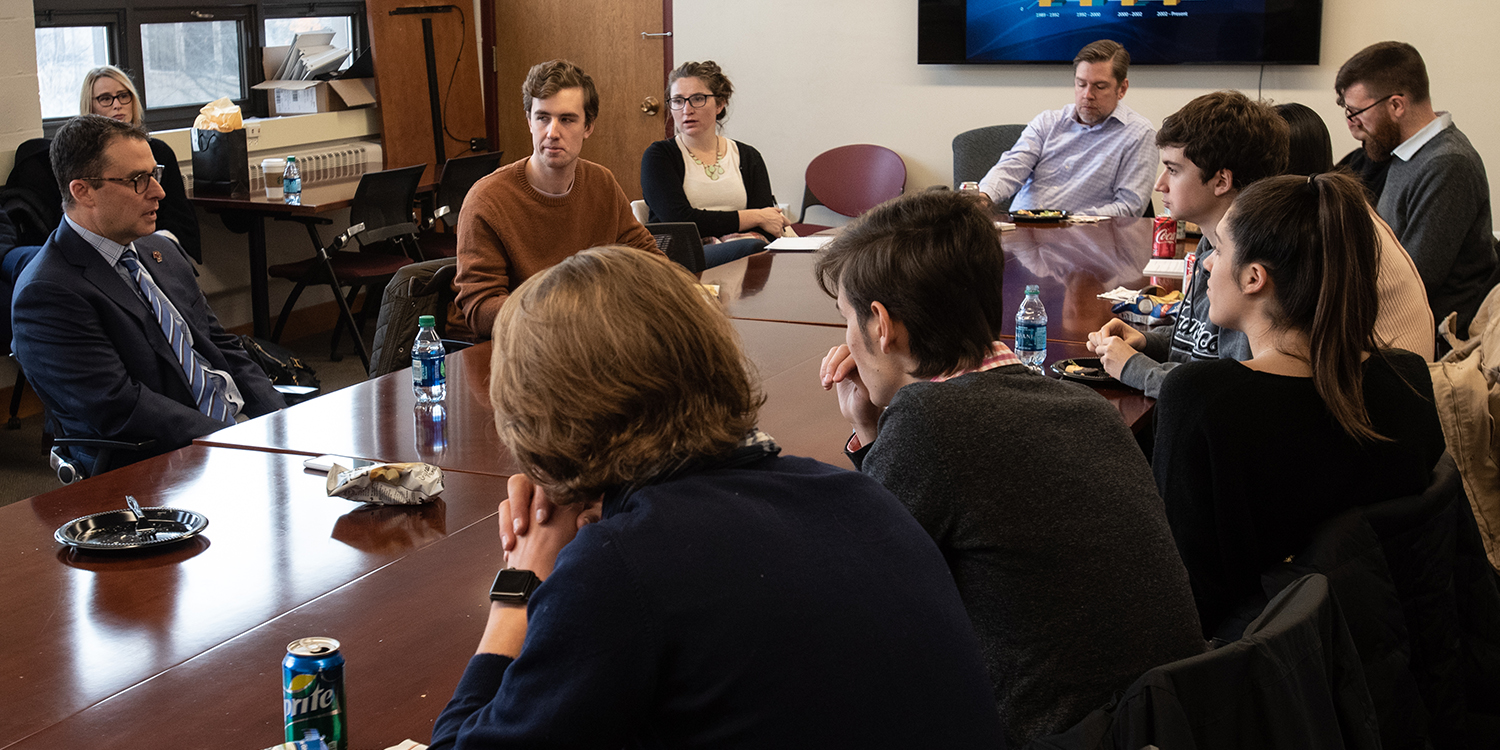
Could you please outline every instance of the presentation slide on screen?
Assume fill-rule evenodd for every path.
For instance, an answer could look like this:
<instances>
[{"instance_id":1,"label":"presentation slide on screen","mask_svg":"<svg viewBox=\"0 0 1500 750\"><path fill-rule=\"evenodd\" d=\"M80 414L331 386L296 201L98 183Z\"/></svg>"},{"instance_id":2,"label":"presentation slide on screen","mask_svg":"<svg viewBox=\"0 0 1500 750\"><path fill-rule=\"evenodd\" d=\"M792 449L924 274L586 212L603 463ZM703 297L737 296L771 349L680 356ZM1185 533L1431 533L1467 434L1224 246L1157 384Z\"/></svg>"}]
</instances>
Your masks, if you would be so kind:
<instances>
[{"instance_id":1,"label":"presentation slide on screen","mask_svg":"<svg viewBox=\"0 0 1500 750\"><path fill-rule=\"evenodd\" d=\"M1071 61L1080 48L1098 39L1113 39L1126 47L1134 61L1142 63L1252 62L1261 60L1267 0L968 0L966 50L970 61L1046 62Z\"/></svg>"}]
</instances>

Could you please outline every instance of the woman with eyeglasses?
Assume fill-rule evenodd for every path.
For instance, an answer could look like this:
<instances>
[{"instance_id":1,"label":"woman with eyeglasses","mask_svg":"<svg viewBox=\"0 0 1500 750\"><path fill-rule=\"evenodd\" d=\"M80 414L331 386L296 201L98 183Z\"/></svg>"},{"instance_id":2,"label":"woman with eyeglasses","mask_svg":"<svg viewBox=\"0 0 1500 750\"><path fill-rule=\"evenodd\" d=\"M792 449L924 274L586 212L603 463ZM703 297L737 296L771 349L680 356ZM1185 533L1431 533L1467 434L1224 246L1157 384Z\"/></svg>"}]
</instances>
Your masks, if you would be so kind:
<instances>
[{"instance_id":1,"label":"woman with eyeglasses","mask_svg":"<svg viewBox=\"0 0 1500 750\"><path fill-rule=\"evenodd\" d=\"M776 206L766 166L759 152L749 145L722 136L719 131L734 87L714 61L682 63L669 76L668 102L677 136L653 143L642 156L641 187L653 222L693 222L705 240L705 262L711 267L760 251L767 242L781 236L790 222Z\"/></svg>"},{"instance_id":2,"label":"woman with eyeglasses","mask_svg":"<svg viewBox=\"0 0 1500 750\"><path fill-rule=\"evenodd\" d=\"M1243 190L1221 223L1215 254L1205 262L1212 323L1246 333L1251 359L1187 363L1168 373L1157 401L1157 431L1153 467L1177 546L1185 564L1206 636L1239 635L1246 606L1262 596L1260 572L1304 550L1318 526L1349 508L1422 493L1445 446L1426 361L1411 352L1382 346L1377 340L1379 238L1359 181L1348 173L1263 178Z\"/></svg>"},{"instance_id":3,"label":"woman with eyeglasses","mask_svg":"<svg viewBox=\"0 0 1500 750\"><path fill-rule=\"evenodd\" d=\"M200 232L196 212L187 197L177 157L168 144L151 137L148 142L157 164L163 167L160 183L166 195L158 204L156 228L170 232L189 255L201 264ZM123 71L111 64L91 69L85 76L81 91L80 114L103 115L144 129L144 108L133 84Z\"/></svg>"}]
</instances>

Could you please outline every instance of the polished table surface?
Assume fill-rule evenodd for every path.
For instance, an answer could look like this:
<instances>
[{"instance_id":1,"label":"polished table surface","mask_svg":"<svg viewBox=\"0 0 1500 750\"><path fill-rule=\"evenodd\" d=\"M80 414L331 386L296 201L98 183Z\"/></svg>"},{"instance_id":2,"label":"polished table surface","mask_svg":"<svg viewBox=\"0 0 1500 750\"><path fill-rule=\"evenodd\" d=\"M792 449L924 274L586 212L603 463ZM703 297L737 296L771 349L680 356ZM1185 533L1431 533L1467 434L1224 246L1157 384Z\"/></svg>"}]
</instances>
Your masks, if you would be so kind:
<instances>
[{"instance_id":1,"label":"polished table surface","mask_svg":"<svg viewBox=\"0 0 1500 750\"><path fill-rule=\"evenodd\" d=\"M424 506L370 508L326 495L325 476L303 470L300 457L277 453L192 446L0 509L8 542L0 552L0 661L9 671L0 697L0 748L31 735L26 747L228 747L258 749L279 742L278 666L287 642L299 636L345 633L331 622L286 620L287 613L346 589L348 585L472 526L495 545L494 514L506 491L504 478L451 471L439 500ZM211 522L200 538L155 552L75 553L52 540L54 530L75 517L123 507L127 492L147 507L166 506L202 512ZM273 721L270 729L223 744L203 740L157 743L173 732L203 733L260 701ZM215 661L208 675L181 682L182 671L272 622L293 624L292 635L231 661ZM115 720L61 744L33 734L87 710L82 716L111 715ZM370 597L341 615L370 621L363 627L400 622L405 610L396 602ZM142 683L170 686L169 696L135 714L116 713L122 697L141 695ZM212 688L243 694L236 702L188 713L183 707ZM432 588L449 591L449 569L437 566L424 572ZM463 604L478 597L458 596L445 613L467 618ZM354 696L369 687L353 664ZM435 715L414 704L408 707L428 721ZM492 576L497 566L487 559L482 566ZM462 657L443 665L462 670ZM474 640L466 637L461 647L472 650ZM161 722L139 721L156 714Z\"/></svg>"},{"instance_id":2,"label":"polished table surface","mask_svg":"<svg viewBox=\"0 0 1500 750\"><path fill-rule=\"evenodd\" d=\"M1140 271L1151 258L1152 220L1140 218L1118 218L1091 224L1022 225L1001 235L1005 256L1003 295L1008 304L1019 305L1027 285L1038 284L1049 315L1048 341L1086 342L1088 333L1098 329L1113 317L1110 304L1095 296L1118 286L1140 289L1150 282ZM736 318L825 325L845 325L834 303L819 287L814 274L815 252L770 252L753 255L704 271L702 282L720 285L720 299L729 315ZM1007 315L1002 334L1014 335L1014 318Z\"/></svg>"},{"instance_id":3,"label":"polished table surface","mask_svg":"<svg viewBox=\"0 0 1500 750\"><path fill-rule=\"evenodd\" d=\"M514 460L498 440L489 399L489 363L491 344L485 342L447 357L447 394L442 408L443 422L434 422L432 409L417 407L409 370L400 370L332 392L263 417L244 422L195 440L198 445L255 449L312 456L329 454L387 462L422 461L450 470L505 476L518 472Z\"/></svg>"}]
</instances>

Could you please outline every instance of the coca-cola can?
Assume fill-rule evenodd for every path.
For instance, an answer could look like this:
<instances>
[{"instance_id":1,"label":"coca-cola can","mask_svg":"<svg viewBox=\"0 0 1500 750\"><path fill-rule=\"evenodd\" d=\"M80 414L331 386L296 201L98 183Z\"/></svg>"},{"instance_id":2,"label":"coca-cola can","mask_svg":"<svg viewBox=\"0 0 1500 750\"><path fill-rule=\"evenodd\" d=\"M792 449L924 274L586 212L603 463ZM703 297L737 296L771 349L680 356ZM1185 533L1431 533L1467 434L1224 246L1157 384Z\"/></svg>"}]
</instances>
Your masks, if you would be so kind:
<instances>
[{"instance_id":1,"label":"coca-cola can","mask_svg":"<svg viewBox=\"0 0 1500 750\"><path fill-rule=\"evenodd\" d=\"M1154 238L1152 256L1158 258L1171 258L1176 255L1178 232L1178 222L1170 216L1157 216L1154 220Z\"/></svg>"}]
</instances>

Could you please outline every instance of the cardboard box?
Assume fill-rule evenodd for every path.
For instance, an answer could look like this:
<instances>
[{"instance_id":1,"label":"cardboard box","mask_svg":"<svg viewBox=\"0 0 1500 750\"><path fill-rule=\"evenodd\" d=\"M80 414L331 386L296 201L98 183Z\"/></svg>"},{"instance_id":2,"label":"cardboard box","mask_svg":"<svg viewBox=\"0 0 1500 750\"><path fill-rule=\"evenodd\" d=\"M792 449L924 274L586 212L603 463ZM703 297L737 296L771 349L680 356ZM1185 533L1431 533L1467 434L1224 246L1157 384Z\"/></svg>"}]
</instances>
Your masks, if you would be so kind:
<instances>
[{"instance_id":1,"label":"cardboard box","mask_svg":"<svg viewBox=\"0 0 1500 750\"><path fill-rule=\"evenodd\" d=\"M257 84L252 88L267 91L271 116L328 112L372 105L376 103L375 82L371 77L328 81L304 80L270 80ZM285 60L288 47L263 48L263 67L268 78L274 75Z\"/></svg>"}]
</instances>

